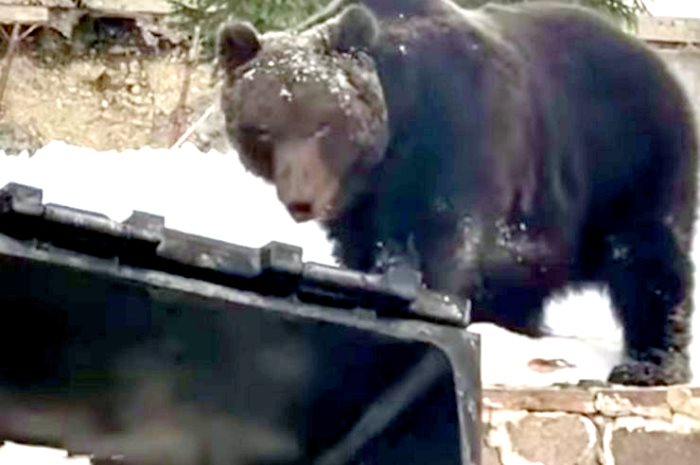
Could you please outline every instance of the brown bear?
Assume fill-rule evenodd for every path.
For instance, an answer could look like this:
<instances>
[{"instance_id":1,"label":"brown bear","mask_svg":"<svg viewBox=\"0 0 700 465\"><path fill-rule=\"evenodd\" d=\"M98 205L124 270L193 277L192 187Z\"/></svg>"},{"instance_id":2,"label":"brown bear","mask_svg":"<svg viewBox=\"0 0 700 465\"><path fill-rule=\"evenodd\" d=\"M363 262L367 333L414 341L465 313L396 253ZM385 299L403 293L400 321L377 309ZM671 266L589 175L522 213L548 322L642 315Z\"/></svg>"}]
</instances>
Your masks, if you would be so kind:
<instances>
[{"instance_id":1,"label":"brown bear","mask_svg":"<svg viewBox=\"0 0 700 465\"><path fill-rule=\"evenodd\" d=\"M279 198L297 221L320 220L336 245L336 256L344 266L363 271L417 270L427 287L471 300L473 321L489 321L530 336L542 335L543 303L555 290L586 284L607 286L624 329L627 359L611 372L610 382L643 385L682 383L689 379L688 349L692 268L689 256L696 205L697 142L693 117L681 88L654 52L601 17L579 7L541 3L461 9L449 0L367 0L348 6L341 0L302 29L260 35L248 23L232 22L221 29L218 52L225 74L222 98L227 133L247 168L276 185Z\"/></svg>"}]
</instances>

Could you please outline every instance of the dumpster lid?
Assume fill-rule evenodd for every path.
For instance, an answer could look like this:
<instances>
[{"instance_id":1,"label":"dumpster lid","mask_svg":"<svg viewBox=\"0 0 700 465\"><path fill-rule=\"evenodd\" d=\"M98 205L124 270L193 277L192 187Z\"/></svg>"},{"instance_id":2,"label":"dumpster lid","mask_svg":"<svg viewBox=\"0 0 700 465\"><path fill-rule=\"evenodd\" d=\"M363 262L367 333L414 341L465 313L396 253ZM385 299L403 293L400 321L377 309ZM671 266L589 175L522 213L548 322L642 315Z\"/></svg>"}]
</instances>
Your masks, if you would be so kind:
<instances>
[{"instance_id":1,"label":"dumpster lid","mask_svg":"<svg viewBox=\"0 0 700 465\"><path fill-rule=\"evenodd\" d=\"M350 309L360 307L375 311L377 316L425 320L465 328L469 322L469 302L462 302L456 298L427 290L414 275L408 273L370 274L303 261L301 247L273 242L261 248L245 247L165 228L164 217L136 211L124 222L117 222L101 214L53 204L44 204L41 189L10 182L0 192L0 233L38 249L62 249L90 256L114 260L121 265L156 270L264 295L294 299L305 302Z\"/></svg>"}]
</instances>

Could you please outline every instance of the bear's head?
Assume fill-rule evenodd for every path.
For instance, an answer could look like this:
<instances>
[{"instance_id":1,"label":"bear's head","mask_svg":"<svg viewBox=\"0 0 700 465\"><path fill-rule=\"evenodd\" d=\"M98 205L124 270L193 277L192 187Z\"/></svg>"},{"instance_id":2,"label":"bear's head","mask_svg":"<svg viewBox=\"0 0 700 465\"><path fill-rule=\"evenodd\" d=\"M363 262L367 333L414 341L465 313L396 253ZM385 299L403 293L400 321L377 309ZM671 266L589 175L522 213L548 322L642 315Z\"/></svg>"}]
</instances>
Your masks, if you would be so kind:
<instances>
[{"instance_id":1,"label":"bear's head","mask_svg":"<svg viewBox=\"0 0 700 465\"><path fill-rule=\"evenodd\" d=\"M248 23L235 22L225 25L219 33L218 56L225 75L221 96L227 136L247 169L275 185L279 199L298 223L309 220L331 221L351 205L367 185L371 172L383 158L388 141L387 111L379 78L373 61L366 52L371 48L378 34L377 22L371 12L360 6L351 6L337 17L303 32L272 32L261 35Z\"/></svg>"}]
</instances>

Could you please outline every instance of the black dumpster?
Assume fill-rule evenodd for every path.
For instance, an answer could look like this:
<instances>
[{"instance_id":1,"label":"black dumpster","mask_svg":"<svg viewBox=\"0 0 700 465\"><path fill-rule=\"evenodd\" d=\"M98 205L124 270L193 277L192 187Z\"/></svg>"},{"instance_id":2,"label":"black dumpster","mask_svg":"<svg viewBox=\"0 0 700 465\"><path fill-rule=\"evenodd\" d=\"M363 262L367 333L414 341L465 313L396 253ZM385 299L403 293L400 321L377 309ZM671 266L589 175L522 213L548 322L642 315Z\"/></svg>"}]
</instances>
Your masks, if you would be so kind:
<instances>
[{"instance_id":1,"label":"black dumpster","mask_svg":"<svg viewBox=\"0 0 700 465\"><path fill-rule=\"evenodd\" d=\"M41 190L10 183L0 193L0 439L65 448L74 454L90 454L96 463L180 465L287 464L480 464L480 396L478 336L466 332L469 306L425 290L408 277L371 275L304 262L300 248L277 243L255 250L167 229L161 217L138 212L122 224L98 214L42 203Z\"/></svg>"}]
</instances>

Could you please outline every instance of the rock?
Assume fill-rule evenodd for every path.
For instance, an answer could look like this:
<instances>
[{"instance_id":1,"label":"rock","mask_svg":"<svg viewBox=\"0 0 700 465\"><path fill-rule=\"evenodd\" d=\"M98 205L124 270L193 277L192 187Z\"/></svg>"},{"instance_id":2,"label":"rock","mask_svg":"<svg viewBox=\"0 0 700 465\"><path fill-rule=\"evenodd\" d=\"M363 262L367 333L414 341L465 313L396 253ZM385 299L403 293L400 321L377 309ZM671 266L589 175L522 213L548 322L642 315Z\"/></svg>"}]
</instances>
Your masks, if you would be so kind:
<instances>
[{"instance_id":1,"label":"rock","mask_svg":"<svg viewBox=\"0 0 700 465\"><path fill-rule=\"evenodd\" d=\"M546 413L512 412L492 412L490 423L486 427L486 451L484 455L494 465L520 465L524 464L555 465L597 465L598 430L592 420L581 415L562 413Z\"/></svg>"},{"instance_id":2,"label":"rock","mask_svg":"<svg viewBox=\"0 0 700 465\"><path fill-rule=\"evenodd\" d=\"M544 465L595 465L596 461L595 447L597 442L597 435L596 428L590 420L581 416L565 414L546 415L542 414L530 414L517 423L509 425L507 429L511 440L513 453L532 463L540 463Z\"/></svg>"},{"instance_id":3,"label":"rock","mask_svg":"<svg viewBox=\"0 0 700 465\"><path fill-rule=\"evenodd\" d=\"M502 465L498 452L494 449L486 445L482 446L482 458L481 465Z\"/></svg>"},{"instance_id":4,"label":"rock","mask_svg":"<svg viewBox=\"0 0 700 465\"><path fill-rule=\"evenodd\" d=\"M685 433L673 431L648 431L643 428L629 430L625 428L618 428L613 433L610 446L615 465L697 465L700 461L700 432L690 433Z\"/></svg>"},{"instance_id":5,"label":"rock","mask_svg":"<svg viewBox=\"0 0 700 465\"><path fill-rule=\"evenodd\" d=\"M37 131L32 128L9 122L2 122L0 125L0 150L9 155L18 155L26 150L30 155L36 152L43 144Z\"/></svg>"}]
</instances>

